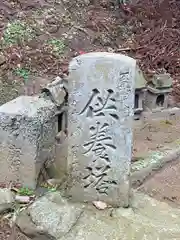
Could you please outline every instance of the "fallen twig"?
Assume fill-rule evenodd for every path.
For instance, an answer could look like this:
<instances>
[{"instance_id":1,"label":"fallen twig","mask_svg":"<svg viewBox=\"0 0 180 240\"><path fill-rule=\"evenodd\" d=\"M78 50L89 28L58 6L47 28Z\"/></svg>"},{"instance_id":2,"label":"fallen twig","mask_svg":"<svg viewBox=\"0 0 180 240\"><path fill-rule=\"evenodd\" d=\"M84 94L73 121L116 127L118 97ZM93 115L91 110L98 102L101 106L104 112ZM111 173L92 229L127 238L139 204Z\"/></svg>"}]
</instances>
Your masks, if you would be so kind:
<instances>
[{"instance_id":1,"label":"fallen twig","mask_svg":"<svg viewBox=\"0 0 180 240\"><path fill-rule=\"evenodd\" d=\"M120 48L116 50L116 52L127 51L131 51L131 50L135 51L143 48L143 46L135 48L125 47L127 48Z\"/></svg>"}]
</instances>

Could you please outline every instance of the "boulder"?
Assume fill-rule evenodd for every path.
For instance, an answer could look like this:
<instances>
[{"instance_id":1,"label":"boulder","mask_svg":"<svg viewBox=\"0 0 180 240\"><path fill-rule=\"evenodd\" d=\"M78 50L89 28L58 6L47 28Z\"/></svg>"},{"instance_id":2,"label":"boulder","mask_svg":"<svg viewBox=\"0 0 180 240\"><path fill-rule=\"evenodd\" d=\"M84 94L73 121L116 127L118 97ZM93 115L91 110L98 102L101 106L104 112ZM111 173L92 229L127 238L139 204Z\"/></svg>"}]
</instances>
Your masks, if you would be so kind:
<instances>
[{"instance_id":1,"label":"boulder","mask_svg":"<svg viewBox=\"0 0 180 240\"><path fill-rule=\"evenodd\" d=\"M16 221L17 226L20 228L21 232L23 232L25 235L31 239L36 240L51 240L55 239L51 236L45 231L40 227L36 226L31 220L30 214L29 214L28 210L25 210L19 215Z\"/></svg>"},{"instance_id":2,"label":"boulder","mask_svg":"<svg viewBox=\"0 0 180 240\"><path fill-rule=\"evenodd\" d=\"M23 228L24 220L17 222L23 232L29 233L28 236L32 236L32 228L36 233L36 239L34 234L33 240L49 239L64 240L92 240L96 239L101 240L147 240L158 240L179 239L180 233L180 210L169 206L168 204L158 201L143 194L137 192L133 193L131 204L131 207L127 208L120 208L114 209L109 207L103 210L99 210L92 204L87 204L86 206L69 202L61 197L60 193L54 192L55 193L50 193L40 198L28 208L30 222L33 222L34 226L30 223L26 224L26 229Z\"/></svg>"},{"instance_id":3,"label":"boulder","mask_svg":"<svg viewBox=\"0 0 180 240\"><path fill-rule=\"evenodd\" d=\"M49 236L48 240L52 238L58 239L67 234L71 229L77 221L81 215L83 211L83 206L78 204L73 204L69 203L64 199L61 196L59 192L51 192L40 198L31 205L28 209L29 217L32 221L35 226L32 228L32 224L28 224L24 227L25 220L21 220L23 215L20 215L17 219L17 224L22 231L28 236L32 236L32 230L34 227L35 235L39 234L40 235Z\"/></svg>"}]
</instances>

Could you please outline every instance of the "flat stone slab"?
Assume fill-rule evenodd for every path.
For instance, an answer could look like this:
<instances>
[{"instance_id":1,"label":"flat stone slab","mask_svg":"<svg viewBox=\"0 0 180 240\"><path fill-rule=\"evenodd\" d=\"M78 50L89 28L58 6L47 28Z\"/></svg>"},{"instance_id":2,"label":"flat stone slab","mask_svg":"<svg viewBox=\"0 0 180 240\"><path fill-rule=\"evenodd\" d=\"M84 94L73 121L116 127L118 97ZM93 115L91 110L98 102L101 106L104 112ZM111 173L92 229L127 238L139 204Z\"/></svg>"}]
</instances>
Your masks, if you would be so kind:
<instances>
[{"instance_id":1,"label":"flat stone slab","mask_svg":"<svg viewBox=\"0 0 180 240\"><path fill-rule=\"evenodd\" d=\"M59 195L61 194L57 193L50 193L36 201L33 205L28 208L29 216L33 223L36 224L36 232L46 233L54 239L59 240L92 240L94 239L103 240L160 240L179 239L180 233L180 210L169 206L169 205L151 198L141 193L134 192L132 197L131 208L119 208L115 209L109 208L105 210L97 210L93 205L84 205L68 202ZM32 234L31 227L32 224L28 223L26 227L24 225L25 221L18 221L18 225L21 229L25 229Z\"/></svg>"},{"instance_id":2,"label":"flat stone slab","mask_svg":"<svg viewBox=\"0 0 180 240\"><path fill-rule=\"evenodd\" d=\"M173 88L162 88L158 89L154 88L151 86L147 86L147 88L151 93L158 94L168 93L172 92Z\"/></svg>"},{"instance_id":3,"label":"flat stone slab","mask_svg":"<svg viewBox=\"0 0 180 240\"><path fill-rule=\"evenodd\" d=\"M180 221L180 209L173 209L167 204L159 202L151 198L149 198L144 195L136 195L132 204L132 208L126 209L120 208L116 210L110 211L99 212L95 211L85 211L79 220L70 233L60 239L63 240L90 240L94 239L103 240L145 240L161 240L178 239L180 235L180 231L179 227Z\"/></svg>"},{"instance_id":4,"label":"flat stone slab","mask_svg":"<svg viewBox=\"0 0 180 240\"><path fill-rule=\"evenodd\" d=\"M134 103L134 92L135 80L136 60L123 55L108 53L89 53L77 57L70 63L69 70L69 101L68 124L68 161L70 168L67 195L78 201L85 201L102 200L116 206L128 206L129 202L129 178L131 158L132 142L132 133L131 129Z\"/></svg>"}]
</instances>

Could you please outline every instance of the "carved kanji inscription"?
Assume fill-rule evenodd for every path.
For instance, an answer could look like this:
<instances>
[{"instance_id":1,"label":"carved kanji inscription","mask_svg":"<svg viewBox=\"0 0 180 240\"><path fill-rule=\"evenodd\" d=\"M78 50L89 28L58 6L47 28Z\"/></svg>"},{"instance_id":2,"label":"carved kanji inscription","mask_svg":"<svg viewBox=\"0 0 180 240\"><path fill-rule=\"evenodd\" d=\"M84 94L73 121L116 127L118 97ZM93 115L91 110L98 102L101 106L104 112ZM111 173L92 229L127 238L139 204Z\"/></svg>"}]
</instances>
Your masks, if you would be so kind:
<instances>
[{"instance_id":1,"label":"carved kanji inscription","mask_svg":"<svg viewBox=\"0 0 180 240\"><path fill-rule=\"evenodd\" d=\"M92 90L92 93L88 101L85 106L80 113L81 114L85 113L87 117L104 117L106 114L107 113L113 118L116 120L120 119L119 118L117 114L116 115L117 108L115 104L116 101L114 97L113 98L114 92L112 89L108 89L104 101L101 95L99 90L96 88Z\"/></svg>"},{"instance_id":2,"label":"carved kanji inscription","mask_svg":"<svg viewBox=\"0 0 180 240\"><path fill-rule=\"evenodd\" d=\"M116 149L117 148L113 145L112 138L112 137L107 135L106 132L106 131L109 126L109 124L108 123L104 123L101 125L100 121L96 122L96 126L90 126L89 130L91 135L89 141L85 143L84 143L83 147L87 149L84 153L85 154L90 152L91 151L95 153L95 154L99 154L106 150L107 146L108 147L112 149Z\"/></svg>"},{"instance_id":3,"label":"carved kanji inscription","mask_svg":"<svg viewBox=\"0 0 180 240\"><path fill-rule=\"evenodd\" d=\"M89 140L84 143L83 146L85 150L83 153L84 155L91 154L93 155L93 159L91 163L86 168L88 174L83 178L84 182L84 188L94 187L101 194L108 194L109 184L116 184L116 182L108 180L108 173L111 168L111 161L107 153L107 149L110 149L112 151L116 150L116 146L113 143L112 137L108 133L109 124L105 118L108 113L116 122L119 118L117 112L116 101L114 97L114 92L111 88L106 91L107 95L103 98L100 93L99 89L93 89L90 97L85 106L79 114L86 114L86 116L95 119L101 119L96 121L96 124L89 127L90 136Z\"/></svg>"}]
</instances>

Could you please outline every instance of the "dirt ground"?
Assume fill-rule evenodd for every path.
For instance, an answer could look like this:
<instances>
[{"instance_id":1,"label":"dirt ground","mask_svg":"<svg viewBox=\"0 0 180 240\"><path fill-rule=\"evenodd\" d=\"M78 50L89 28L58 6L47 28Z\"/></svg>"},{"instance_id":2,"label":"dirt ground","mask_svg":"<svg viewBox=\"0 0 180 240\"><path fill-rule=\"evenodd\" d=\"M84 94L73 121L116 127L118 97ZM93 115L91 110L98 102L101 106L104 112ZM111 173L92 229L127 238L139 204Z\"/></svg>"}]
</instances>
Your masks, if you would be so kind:
<instances>
[{"instance_id":1,"label":"dirt ground","mask_svg":"<svg viewBox=\"0 0 180 240\"><path fill-rule=\"evenodd\" d=\"M136 125L134 128L134 135L133 154L133 160L139 160L142 158L146 157L150 151L153 151L158 150L180 138L180 123L179 119L173 119L175 120L166 121L168 120L163 120L151 121L144 123L137 127Z\"/></svg>"},{"instance_id":2,"label":"dirt ground","mask_svg":"<svg viewBox=\"0 0 180 240\"><path fill-rule=\"evenodd\" d=\"M139 187L139 191L143 192L149 195L158 200L166 202L172 206L175 207L180 207L180 173L180 159L175 162L176 163L171 163L167 165L162 169L154 175L149 178L151 179L149 179L143 183L143 185Z\"/></svg>"},{"instance_id":3,"label":"dirt ground","mask_svg":"<svg viewBox=\"0 0 180 240\"><path fill-rule=\"evenodd\" d=\"M24 0L12 1L9 0L0 2L0 47L1 51L0 56L0 105L21 94L32 95L39 92L40 88L52 80L57 76L67 72L67 67L70 60L75 56L83 52L98 51L113 51L119 48L132 34L130 28L127 28L125 24L121 24L121 19L118 5L113 1L104 0L94 1L91 5L89 0L68 1L64 0L34 0L28 1Z\"/></svg>"},{"instance_id":4,"label":"dirt ground","mask_svg":"<svg viewBox=\"0 0 180 240\"><path fill-rule=\"evenodd\" d=\"M0 240L29 240L29 238L28 238L21 233L17 228L10 228L9 224L4 220L0 220Z\"/></svg>"},{"instance_id":5,"label":"dirt ground","mask_svg":"<svg viewBox=\"0 0 180 240\"><path fill-rule=\"evenodd\" d=\"M29 1L23 0L2 0L0 3L0 96L0 105L21 94L31 95L39 92L40 88L57 76L67 72L67 67L70 60L75 56L84 52L97 51L103 51L116 52L132 56L136 58L138 62L141 61L147 62L146 56L136 50L145 48L146 53L150 52L151 57L147 58L154 62L158 60L154 49L155 58L151 53L152 49L147 43L140 47L138 41L134 36L141 35L150 29L147 23L154 22L151 14L145 12L139 13L138 9L145 10L137 7L138 11L133 12L136 8L127 6L122 4L123 1L105 0L74 0L70 1L64 0L33 0ZM175 17L179 16L177 9L176 12L173 23L168 23L168 33L179 21ZM163 59L162 53L167 57L174 56L174 52L178 54L178 50L168 53L171 55L166 56L164 49L160 55ZM163 18L163 22L159 25L163 25L163 30L166 26L166 19ZM162 16L156 11L155 18ZM179 64L172 63L179 69ZM172 47L167 46L166 51ZM175 28L172 33L177 32ZM177 49L179 41L175 46ZM143 22L143 29L140 28ZM155 42L147 40L153 44ZM150 69L152 73L155 69ZM172 46L174 44L169 40ZM164 3L169 1L163 0Z\"/></svg>"}]
</instances>

